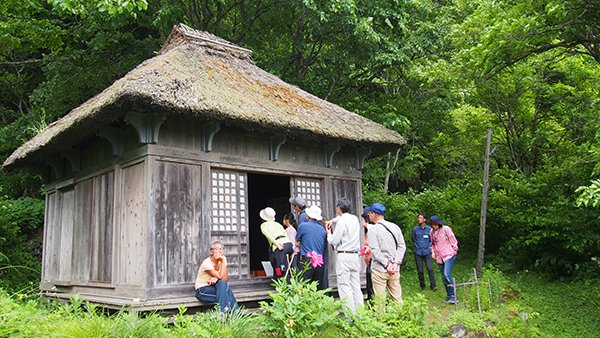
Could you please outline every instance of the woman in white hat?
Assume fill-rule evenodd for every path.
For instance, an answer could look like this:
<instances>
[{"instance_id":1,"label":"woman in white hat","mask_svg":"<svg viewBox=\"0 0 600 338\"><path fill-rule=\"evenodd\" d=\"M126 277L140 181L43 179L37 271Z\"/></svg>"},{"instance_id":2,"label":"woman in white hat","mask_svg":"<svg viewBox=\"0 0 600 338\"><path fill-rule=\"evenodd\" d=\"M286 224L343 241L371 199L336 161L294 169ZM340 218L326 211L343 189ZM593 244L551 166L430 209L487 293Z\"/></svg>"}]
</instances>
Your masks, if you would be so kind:
<instances>
[{"instance_id":1,"label":"woman in white hat","mask_svg":"<svg viewBox=\"0 0 600 338\"><path fill-rule=\"evenodd\" d=\"M276 213L274 209L270 207L268 207L260 211L259 215L264 222L261 225L261 230L269 242L270 246L270 251L273 255L275 262L273 269L275 278L279 278L286 275L288 267L288 261L286 255L293 253L293 247L291 242L287 235L287 233L281 224L275 221L275 217Z\"/></svg>"}]
</instances>

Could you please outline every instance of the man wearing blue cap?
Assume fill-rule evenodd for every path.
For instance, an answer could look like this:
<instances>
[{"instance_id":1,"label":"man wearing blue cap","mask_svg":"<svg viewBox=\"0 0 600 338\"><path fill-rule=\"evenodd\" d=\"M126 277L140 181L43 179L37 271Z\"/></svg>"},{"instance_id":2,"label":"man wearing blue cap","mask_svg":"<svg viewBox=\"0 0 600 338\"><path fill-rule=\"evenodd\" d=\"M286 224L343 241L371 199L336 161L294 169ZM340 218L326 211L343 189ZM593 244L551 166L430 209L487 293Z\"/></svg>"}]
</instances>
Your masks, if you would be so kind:
<instances>
[{"instance_id":1,"label":"man wearing blue cap","mask_svg":"<svg viewBox=\"0 0 600 338\"><path fill-rule=\"evenodd\" d=\"M386 207L379 203L375 203L371 206L364 209L369 212L370 221L375 223L369 226L369 246L372 253L372 282L375 295L379 297L385 297L386 289L394 301L403 302L402 297L402 292L400 284L400 272L399 267L402 262L406 249L404 237L400 228L395 224L385 220Z\"/></svg>"}]
</instances>

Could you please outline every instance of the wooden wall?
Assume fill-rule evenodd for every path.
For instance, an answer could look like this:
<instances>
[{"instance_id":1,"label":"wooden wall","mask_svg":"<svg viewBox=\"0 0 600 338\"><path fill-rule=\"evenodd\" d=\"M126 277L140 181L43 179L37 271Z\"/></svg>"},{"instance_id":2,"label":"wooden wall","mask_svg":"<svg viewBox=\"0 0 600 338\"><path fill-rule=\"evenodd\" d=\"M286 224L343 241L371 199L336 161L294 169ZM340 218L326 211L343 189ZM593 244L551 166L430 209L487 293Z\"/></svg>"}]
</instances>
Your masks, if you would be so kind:
<instances>
[{"instance_id":1,"label":"wooden wall","mask_svg":"<svg viewBox=\"0 0 600 338\"><path fill-rule=\"evenodd\" d=\"M125 167L121 170L121 201L118 213L120 217L120 221L118 225L118 241L117 239L118 256L116 269L117 273L117 285L123 285L145 287L145 281L147 270L147 223L148 211L146 177L146 162L142 161L130 165Z\"/></svg>"},{"instance_id":2,"label":"wooden wall","mask_svg":"<svg viewBox=\"0 0 600 338\"><path fill-rule=\"evenodd\" d=\"M242 128L221 124L220 129L214 136L212 144L212 153L216 154L237 156L248 159L258 159L269 160L269 138L275 135L253 131L249 131ZM157 145L193 151L202 151L203 140L202 125L199 121L179 116L169 116L161 127ZM277 163L292 163L298 166L307 166L324 167L325 159L324 142L318 142L296 138L288 138L285 143L281 146ZM334 156L332 167L347 170L356 170L355 147L343 146Z\"/></svg>"},{"instance_id":3,"label":"wooden wall","mask_svg":"<svg viewBox=\"0 0 600 338\"><path fill-rule=\"evenodd\" d=\"M177 163L159 159L154 162L154 167L152 171L156 173L151 183L154 191L154 198L151 202L155 211L154 233L150 235L154 238L154 285L160 285L186 283L194 282L204 249L201 237L202 204L201 193L202 189L201 166L196 164Z\"/></svg>"}]
</instances>

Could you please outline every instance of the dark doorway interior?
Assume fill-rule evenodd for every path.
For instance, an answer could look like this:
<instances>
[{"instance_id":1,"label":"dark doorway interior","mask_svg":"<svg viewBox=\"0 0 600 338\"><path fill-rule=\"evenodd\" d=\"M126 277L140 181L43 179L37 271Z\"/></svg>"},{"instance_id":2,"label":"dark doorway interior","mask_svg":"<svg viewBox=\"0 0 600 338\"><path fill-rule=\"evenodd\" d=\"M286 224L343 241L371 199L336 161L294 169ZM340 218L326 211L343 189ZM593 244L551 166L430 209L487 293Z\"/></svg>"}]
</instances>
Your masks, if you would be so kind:
<instances>
[{"instance_id":1,"label":"dark doorway interior","mask_svg":"<svg viewBox=\"0 0 600 338\"><path fill-rule=\"evenodd\" d=\"M276 212L276 221L282 224L283 215L291 211L291 205L289 204L290 190L290 178L286 176L279 176L248 173L248 197L249 227L248 231L249 235L250 251L250 270L264 270L260 261L269 261L268 247L269 245L267 240L261 232L260 227L262 221L259 215L260 210L269 207L273 208Z\"/></svg>"}]
</instances>

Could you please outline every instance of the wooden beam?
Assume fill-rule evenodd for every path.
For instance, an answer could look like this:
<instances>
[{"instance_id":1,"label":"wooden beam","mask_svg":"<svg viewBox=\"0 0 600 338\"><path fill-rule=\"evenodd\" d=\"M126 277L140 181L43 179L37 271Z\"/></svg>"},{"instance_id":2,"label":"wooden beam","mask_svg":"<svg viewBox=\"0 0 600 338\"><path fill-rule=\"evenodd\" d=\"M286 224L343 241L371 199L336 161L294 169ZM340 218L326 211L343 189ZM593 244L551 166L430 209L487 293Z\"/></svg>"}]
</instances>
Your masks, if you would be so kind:
<instances>
[{"instance_id":1,"label":"wooden beam","mask_svg":"<svg viewBox=\"0 0 600 338\"><path fill-rule=\"evenodd\" d=\"M368 156L371 152L372 148L370 147L364 148L366 147L357 147L356 150L356 170L360 170L364 169L364 162Z\"/></svg>"},{"instance_id":2,"label":"wooden beam","mask_svg":"<svg viewBox=\"0 0 600 338\"><path fill-rule=\"evenodd\" d=\"M281 147L286 141L286 135L274 135L276 136L271 136L269 140L270 142L270 160L273 161L277 161L278 159L279 151Z\"/></svg>"},{"instance_id":3,"label":"wooden beam","mask_svg":"<svg viewBox=\"0 0 600 338\"><path fill-rule=\"evenodd\" d=\"M335 154L335 153L339 151L341 147L340 143L332 143L324 146L325 156L325 166L329 168L332 164L333 158Z\"/></svg>"},{"instance_id":4,"label":"wooden beam","mask_svg":"<svg viewBox=\"0 0 600 338\"><path fill-rule=\"evenodd\" d=\"M216 122L209 122L211 123L206 123L202 125L203 141L203 148L202 150L206 152L211 152L212 150L212 142L215 134L219 131L220 127L220 123Z\"/></svg>"}]
</instances>

